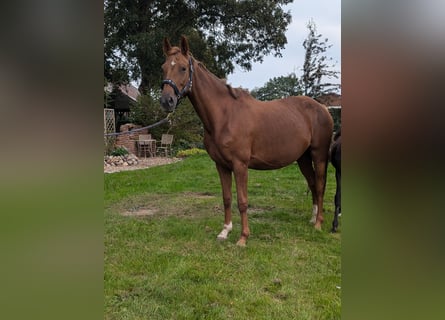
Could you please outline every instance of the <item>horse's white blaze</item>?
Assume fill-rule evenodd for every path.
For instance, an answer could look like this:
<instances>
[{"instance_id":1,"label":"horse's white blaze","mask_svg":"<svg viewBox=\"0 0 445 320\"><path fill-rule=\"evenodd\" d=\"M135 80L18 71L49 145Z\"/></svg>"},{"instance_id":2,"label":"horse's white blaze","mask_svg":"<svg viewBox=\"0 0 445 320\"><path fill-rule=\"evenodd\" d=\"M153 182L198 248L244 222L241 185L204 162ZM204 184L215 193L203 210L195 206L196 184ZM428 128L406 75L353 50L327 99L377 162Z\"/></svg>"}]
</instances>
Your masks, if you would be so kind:
<instances>
[{"instance_id":1,"label":"horse's white blaze","mask_svg":"<svg viewBox=\"0 0 445 320\"><path fill-rule=\"evenodd\" d=\"M227 239L227 237L229 233L232 229L232 223L231 221L228 225L226 224L225 223L223 229L217 237L217 239L219 239L223 240Z\"/></svg>"},{"instance_id":2,"label":"horse's white blaze","mask_svg":"<svg viewBox=\"0 0 445 320\"><path fill-rule=\"evenodd\" d=\"M174 66L176 63L173 59L171 62L171 66Z\"/></svg>"},{"instance_id":3,"label":"horse's white blaze","mask_svg":"<svg viewBox=\"0 0 445 320\"><path fill-rule=\"evenodd\" d=\"M313 204L312 219L311 217L310 223L315 224L318 211L318 206L317 204Z\"/></svg>"}]
</instances>

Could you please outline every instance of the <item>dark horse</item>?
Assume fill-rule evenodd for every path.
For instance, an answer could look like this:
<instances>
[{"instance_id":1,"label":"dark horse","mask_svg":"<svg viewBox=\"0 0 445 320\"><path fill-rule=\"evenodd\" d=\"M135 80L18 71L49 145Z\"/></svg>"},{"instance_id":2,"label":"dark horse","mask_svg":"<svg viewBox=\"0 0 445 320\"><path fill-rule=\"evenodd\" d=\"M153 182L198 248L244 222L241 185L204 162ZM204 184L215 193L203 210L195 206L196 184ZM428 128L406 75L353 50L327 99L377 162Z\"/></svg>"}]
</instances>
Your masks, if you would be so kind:
<instances>
[{"instance_id":1,"label":"dark horse","mask_svg":"<svg viewBox=\"0 0 445 320\"><path fill-rule=\"evenodd\" d=\"M204 143L210 157L214 160L221 181L225 215L224 226L217 239L226 239L228 234L232 229L231 212L232 190L232 172L235 178L238 204L242 225L241 236L237 244L244 246L250 233L248 225L247 213L248 203L247 194L248 168L264 170L281 168L297 161L301 170L307 181L312 194L313 208L313 222L319 230L323 221L323 199L325 188L329 149L333 130L333 120L325 106L308 97L301 96L266 102L256 100L244 90L233 88L211 73L198 61L191 56L187 39L183 36L179 47L172 47L168 39L164 39L163 48L166 60L162 66L163 74L161 104L165 111L173 112L181 98L188 96L204 127Z\"/></svg>"},{"instance_id":2,"label":"dark horse","mask_svg":"<svg viewBox=\"0 0 445 320\"><path fill-rule=\"evenodd\" d=\"M331 162L335 169L336 181L336 192L334 201L335 205L335 210L333 222L331 231L336 233L338 226L338 217L341 212L341 129L334 135L334 140L331 147L330 154L330 158Z\"/></svg>"}]
</instances>

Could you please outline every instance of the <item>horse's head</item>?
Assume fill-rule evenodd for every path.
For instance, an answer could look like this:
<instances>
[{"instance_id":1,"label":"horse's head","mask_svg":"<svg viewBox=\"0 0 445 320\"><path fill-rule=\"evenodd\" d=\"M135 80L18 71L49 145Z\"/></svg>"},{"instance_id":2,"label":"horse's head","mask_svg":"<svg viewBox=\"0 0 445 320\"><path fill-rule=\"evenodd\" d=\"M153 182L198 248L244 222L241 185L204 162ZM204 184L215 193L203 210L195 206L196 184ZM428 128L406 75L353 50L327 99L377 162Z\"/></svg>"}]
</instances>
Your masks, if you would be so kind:
<instances>
[{"instance_id":1,"label":"horse's head","mask_svg":"<svg viewBox=\"0 0 445 320\"><path fill-rule=\"evenodd\" d=\"M172 47L168 39L164 38L163 49L166 59L162 67L163 72L162 93L160 100L161 105L166 112L173 112L177 105L180 99L190 93L192 88L193 68L193 62L189 50L188 40L182 35L181 40L180 47Z\"/></svg>"}]
</instances>

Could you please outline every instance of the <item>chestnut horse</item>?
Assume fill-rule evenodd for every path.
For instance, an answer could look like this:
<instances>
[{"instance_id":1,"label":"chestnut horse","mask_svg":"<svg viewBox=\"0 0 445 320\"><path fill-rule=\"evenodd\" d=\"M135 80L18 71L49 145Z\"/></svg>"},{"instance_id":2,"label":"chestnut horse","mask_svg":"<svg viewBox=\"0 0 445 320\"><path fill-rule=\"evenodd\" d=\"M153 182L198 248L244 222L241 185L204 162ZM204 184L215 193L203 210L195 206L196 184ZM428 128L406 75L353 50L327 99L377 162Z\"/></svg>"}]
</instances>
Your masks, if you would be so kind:
<instances>
[{"instance_id":1,"label":"chestnut horse","mask_svg":"<svg viewBox=\"0 0 445 320\"><path fill-rule=\"evenodd\" d=\"M333 120L327 108L309 97L301 96L266 102L258 101L244 90L233 88L207 70L203 64L193 58L189 50L188 40L182 35L179 47L172 47L168 39L164 39L163 48L166 60L162 66L163 74L161 104L166 112L173 112L181 98L188 96L204 127L204 143L208 153L215 163L221 181L225 217L223 229L217 237L222 240L227 238L228 233L232 230L231 212L232 190L232 172L235 178L238 206L241 218L241 235L237 245L244 246L250 234L247 217L248 199L247 194L248 168L263 170L282 168L297 161L312 193L313 215L311 222L315 224L315 228L320 229L323 221L323 199L325 188L329 149L333 130Z\"/></svg>"}]
</instances>

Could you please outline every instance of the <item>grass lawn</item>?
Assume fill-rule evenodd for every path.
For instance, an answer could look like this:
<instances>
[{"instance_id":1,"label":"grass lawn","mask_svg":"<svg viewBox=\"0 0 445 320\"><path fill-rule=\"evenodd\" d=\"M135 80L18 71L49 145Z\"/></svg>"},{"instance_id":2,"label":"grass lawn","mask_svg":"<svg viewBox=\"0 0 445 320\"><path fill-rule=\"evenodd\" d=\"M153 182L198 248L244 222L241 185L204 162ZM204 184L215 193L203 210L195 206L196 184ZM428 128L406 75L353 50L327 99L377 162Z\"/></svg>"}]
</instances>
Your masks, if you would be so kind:
<instances>
[{"instance_id":1,"label":"grass lawn","mask_svg":"<svg viewBox=\"0 0 445 320\"><path fill-rule=\"evenodd\" d=\"M225 242L215 240L223 225L221 189L215 165L206 154L191 157L174 164L146 169L104 175L105 236L104 273L105 319L336 319L340 319L341 303L341 233L329 234L333 216L335 184L333 167L329 165L325 204L325 221L322 232L316 230L309 223L312 209L311 198L304 179L296 165L273 171L249 171L249 224L251 235L245 248L235 246L240 233L240 219L237 211L235 194L233 203L233 231Z\"/></svg>"}]
</instances>

